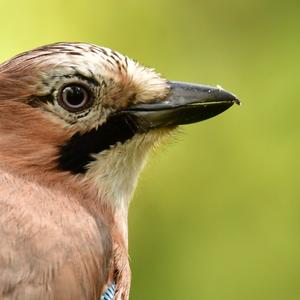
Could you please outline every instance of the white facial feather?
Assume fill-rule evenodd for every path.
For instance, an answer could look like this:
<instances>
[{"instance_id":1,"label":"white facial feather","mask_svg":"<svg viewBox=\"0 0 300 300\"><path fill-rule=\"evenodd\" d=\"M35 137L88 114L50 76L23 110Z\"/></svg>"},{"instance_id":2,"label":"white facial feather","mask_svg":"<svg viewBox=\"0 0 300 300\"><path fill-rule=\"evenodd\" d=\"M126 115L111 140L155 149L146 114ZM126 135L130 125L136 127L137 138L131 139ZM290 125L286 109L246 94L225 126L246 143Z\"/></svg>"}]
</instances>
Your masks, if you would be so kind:
<instances>
[{"instance_id":1,"label":"white facial feather","mask_svg":"<svg viewBox=\"0 0 300 300\"><path fill-rule=\"evenodd\" d=\"M127 212L128 206L137 182L138 177L145 164L149 151L159 139L160 134L154 131L146 134L137 134L132 139L127 141L123 144L118 144L100 153L95 155L96 160L90 163L86 175L89 179L93 181L97 187L101 196L104 200L109 201L116 207L125 213Z\"/></svg>"}]
</instances>

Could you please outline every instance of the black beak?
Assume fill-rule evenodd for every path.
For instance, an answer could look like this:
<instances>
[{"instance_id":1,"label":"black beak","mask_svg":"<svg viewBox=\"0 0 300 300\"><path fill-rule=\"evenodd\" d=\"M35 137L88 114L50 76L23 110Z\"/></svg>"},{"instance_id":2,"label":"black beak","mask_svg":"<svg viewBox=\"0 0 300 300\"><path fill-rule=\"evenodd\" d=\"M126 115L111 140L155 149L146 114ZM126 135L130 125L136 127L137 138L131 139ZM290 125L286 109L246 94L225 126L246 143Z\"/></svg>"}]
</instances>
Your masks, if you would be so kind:
<instances>
[{"instance_id":1,"label":"black beak","mask_svg":"<svg viewBox=\"0 0 300 300\"><path fill-rule=\"evenodd\" d=\"M167 97L162 100L158 100L146 103L134 105L121 112L131 117L138 123L140 128L144 131L151 129L162 127L166 127L187 124L197 122L213 117L225 111L235 103L240 105L240 103L236 96L220 88L203 85L170 81L170 91Z\"/></svg>"}]
</instances>

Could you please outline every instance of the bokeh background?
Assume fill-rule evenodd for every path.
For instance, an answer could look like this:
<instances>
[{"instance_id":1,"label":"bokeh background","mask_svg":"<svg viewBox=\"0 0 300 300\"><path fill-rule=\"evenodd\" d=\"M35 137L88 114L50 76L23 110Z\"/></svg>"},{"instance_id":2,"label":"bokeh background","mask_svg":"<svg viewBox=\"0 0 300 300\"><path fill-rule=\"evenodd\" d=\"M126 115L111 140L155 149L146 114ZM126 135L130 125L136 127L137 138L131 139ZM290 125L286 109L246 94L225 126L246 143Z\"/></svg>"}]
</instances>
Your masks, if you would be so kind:
<instances>
[{"instance_id":1,"label":"bokeh background","mask_svg":"<svg viewBox=\"0 0 300 300\"><path fill-rule=\"evenodd\" d=\"M300 108L299 83L300 67L300 1L248 0L214 0L210 1L192 0L111 1L91 0L11 1L0 0L0 58L4 60L19 52L44 44L59 41L80 41L100 44L120 51L148 66L152 66L169 79L221 85L239 96L243 103L241 107L234 107L216 118L200 123L183 127L168 144L155 152L142 176L130 210L130 251L133 276L131 300L165 299L242 300L293 300L300 299L300 184L299 180L300 130L299 114Z\"/></svg>"}]
</instances>

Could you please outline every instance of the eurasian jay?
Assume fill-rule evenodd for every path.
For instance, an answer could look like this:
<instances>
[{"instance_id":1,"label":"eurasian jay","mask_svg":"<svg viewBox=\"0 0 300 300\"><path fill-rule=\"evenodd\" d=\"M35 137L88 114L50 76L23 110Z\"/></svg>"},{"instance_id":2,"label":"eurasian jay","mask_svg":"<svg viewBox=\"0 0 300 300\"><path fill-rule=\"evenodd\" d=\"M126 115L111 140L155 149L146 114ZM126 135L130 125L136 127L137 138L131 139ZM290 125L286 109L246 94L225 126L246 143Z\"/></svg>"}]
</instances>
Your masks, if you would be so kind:
<instances>
[{"instance_id":1,"label":"eurasian jay","mask_svg":"<svg viewBox=\"0 0 300 300\"><path fill-rule=\"evenodd\" d=\"M217 115L239 101L234 95L219 88L201 85L167 81L151 69L145 67L113 50L88 44L76 43L59 43L41 47L21 54L0 65L0 300L71 300L80 299L84 300L99 299L108 287L115 300L128 299L130 284L130 269L128 261L127 224L128 206L140 172L145 163L149 150L178 125L200 121Z\"/></svg>"}]
</instances>

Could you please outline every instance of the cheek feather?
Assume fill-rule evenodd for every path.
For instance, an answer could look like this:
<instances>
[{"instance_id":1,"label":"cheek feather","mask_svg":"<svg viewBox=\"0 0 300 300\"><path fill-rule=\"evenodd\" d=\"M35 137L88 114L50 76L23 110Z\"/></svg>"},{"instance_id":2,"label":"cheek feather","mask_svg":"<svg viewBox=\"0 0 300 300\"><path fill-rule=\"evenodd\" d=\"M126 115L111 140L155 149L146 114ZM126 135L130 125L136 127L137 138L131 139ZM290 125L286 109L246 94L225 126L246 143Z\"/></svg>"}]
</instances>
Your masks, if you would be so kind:
<instances>
[{"instance_id":1,"label":"cheek feather","mask_svg":"<svg viewBox=\"0 0 300 300\"><path fill-rule=\"evenodd\" d=\"M1 116L0 129L1 134L0 143L0 158L1 165L7 165L7 167L16 167L20 173L35 170L35 172L41 172L57 170L57 165L56 161L58 152L57 145L62 144L72 136L72 131L68 130L49 119L47 115L43 114L38 110L23 103L12 101L0 101L0 112Z\"/></svg>"}]
</instances>

